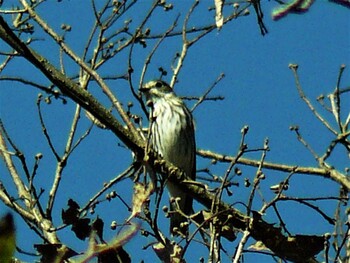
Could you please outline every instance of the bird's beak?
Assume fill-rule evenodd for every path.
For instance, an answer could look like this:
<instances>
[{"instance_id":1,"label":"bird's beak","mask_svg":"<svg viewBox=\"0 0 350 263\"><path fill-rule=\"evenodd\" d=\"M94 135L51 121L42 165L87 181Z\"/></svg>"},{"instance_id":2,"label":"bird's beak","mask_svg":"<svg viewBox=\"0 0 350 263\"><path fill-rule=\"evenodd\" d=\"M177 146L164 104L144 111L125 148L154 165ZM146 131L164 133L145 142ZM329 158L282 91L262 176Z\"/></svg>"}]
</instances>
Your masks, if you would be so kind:
<instances>
[{"instance_id":1,"label":"bird's beak","mask_svg":"<svg viewBox=\"0 0 350 263\"><path fill-rule=\"evenodd\" d=\"M149 97L151 95L149 94L150 88L148 87L142 86L139 90L146 98L146 105L150 107L151 107L152 103L152 102Z\"/></svg>"},{"instance_id":2,"label":"bird's beak","mask_svg":"<svg viewBox=\"0 0 350 263\"><path fill-rule=\"evenodd\" d=\"M148 86L147 83L143 85L142 85L140 89L139 90L140 92L145 93L149 92L151 88L149 84Z\"/></svg>"}]
</instances>

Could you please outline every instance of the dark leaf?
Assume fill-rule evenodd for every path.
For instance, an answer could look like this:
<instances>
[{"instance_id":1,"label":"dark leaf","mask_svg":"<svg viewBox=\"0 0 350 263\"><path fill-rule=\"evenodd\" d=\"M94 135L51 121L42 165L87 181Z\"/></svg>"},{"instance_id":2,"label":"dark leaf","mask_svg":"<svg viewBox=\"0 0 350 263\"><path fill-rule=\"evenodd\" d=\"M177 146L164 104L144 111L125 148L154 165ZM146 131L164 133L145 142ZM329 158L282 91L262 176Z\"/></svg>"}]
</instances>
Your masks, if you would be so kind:
<instances>
[{"instance_id":1,"label":"dark leaf","mask_svg":"<svg viewBox=\"0 0 350 263\"><path fill-rule=\"evenodd\" d=\"M131 261L131 259L128 253L121 247L118 248L109 250L103 253L98 256L98 263L130 263Z\"/></svg>"},{"instance_id":2,"label":"dark leaf","mask_svg":"<svg viewBox=\"0 0 350 263\"><path fill-rule=\"evenodd\" d=\"M71 249L67 247L63 247L65 248L61 250L62 246L61 244L34 244L34 248L42 255L40 262L44 263L49 262L62 262L67 259L74 256L78 255L78 253Z\"/></svg>"},{"instance_id":3,"label":"dark leaf","mask_svg":"<svg viewBox=\"0 0 350 263\"><path fill-rule=\"evenodd\" d=\"M103 230L104 224L103 220L98 217L93 221L92 225L92 229L95 231L99 238L100 238L101 242L105 242L103 240Z\"/></svg>"},{"instance_id":4,"label":"dark leaf","mask_svg":"<svg viewBox=\"0 0 350 263\"><path fill-rule=\"evenodd\" d=\"M81 218L83 219L78 219L72 226L72 230L80 240L85 240L85 238L89 237L91 231L90 220L91 219L85 218Z\"/></svg>"},{"instance_id":5,"label":"dark leaf","mask_svg":"<svg viewBox=\"0 0 350 263\"><path fill-rule=\"evenodd\" d=\"M74 200L70 199L69 198L68 204L68 208L67 210L63 210L62 208L62 212L61 216L64 224L69 224L67 225L74 224L75 221L78 220L79 216L79 206Z\"/></svg>"}]
</instances>

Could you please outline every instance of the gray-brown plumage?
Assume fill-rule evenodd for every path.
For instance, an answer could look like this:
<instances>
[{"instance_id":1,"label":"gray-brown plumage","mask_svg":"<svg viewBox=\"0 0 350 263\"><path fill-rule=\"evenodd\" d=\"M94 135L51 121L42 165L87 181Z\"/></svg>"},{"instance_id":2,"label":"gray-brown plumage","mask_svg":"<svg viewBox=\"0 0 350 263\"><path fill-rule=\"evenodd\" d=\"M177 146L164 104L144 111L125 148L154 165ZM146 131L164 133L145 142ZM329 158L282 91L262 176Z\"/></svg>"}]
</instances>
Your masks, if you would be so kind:
<instances>
[{"instance_id":1,"label":"gray-brown plumage","mask_svg":"<svg viewBox=\"0 0 350 263\"><path fill-rule=\"evenodd\" d=\"M159 80L154 80L145 84L141 90L145 95L152 108L150 121L151 129L151 138L150 140L151 146L164 160L168 161L185 172L187 176L194 180L196 176L196 152L195 139L193 118L191 113L182 100L175 94L170 86L166 82ZM179 206L183 213L187 215L192 214L192 207L193 199L173 183L167 181L167 187L172 198L180 197ZM176 226L183 234L187 228L181 227L181 223L186 222L186 218L177 213L171 214L170 225L170 233L177 234L173 231ZM175 209L171 202L171 208L173 212Z\"/></svg>"}]
</instances>

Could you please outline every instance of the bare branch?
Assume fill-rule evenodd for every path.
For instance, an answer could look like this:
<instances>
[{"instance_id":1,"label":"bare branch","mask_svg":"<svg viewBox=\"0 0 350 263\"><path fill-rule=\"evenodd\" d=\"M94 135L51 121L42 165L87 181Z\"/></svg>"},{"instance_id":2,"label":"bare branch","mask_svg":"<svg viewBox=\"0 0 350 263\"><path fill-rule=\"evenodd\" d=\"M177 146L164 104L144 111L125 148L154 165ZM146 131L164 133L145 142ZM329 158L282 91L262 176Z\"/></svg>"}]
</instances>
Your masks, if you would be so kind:
<instances>
[{"instance_id":1,"label":"bare branch","mask_svg":"<svg viewBox=\"0 0 350 263\"><path fill-rule=\"evenodd\" d=\"M191 110L192 113L198 105L199 106L203 101L208 100L208 95L214 88L225 76L224 72L223 74L222 72L220 75L210 87L205 91L203 95L199 97L197 102L194 105Z\"/></svg>"},{"instance_id":2,"label":"bare branch","mask_svg":"<svg viewBox=\"0 0 350 263\"><path fill-rule=\"evenodd\" d=\"M50 86L49 88L46 86L33 82L32 81L17 77L4 76L0 76L0 81L13 81L18 82L23 84L32 86L45 92L48 94L51 94L57 96L57 94Z\"/></svg>"},{"instance_id":3,"label":"bare branch","mask_svg":"<svg viewBox=\"0 0 350 263\"><path fill-rule=\"evenodd\" d=\"M15 49L18 53L22 55L30 62L40 69L44 75L54 83L61 91L95 116L105 125L109 128L131 149L135 152L141 153L141 150L143 143L141 139L126 131L123 127L109 111L104 107L87 91L81 88L74 82L70 79L67 78L44 58L28 47L16 37L1 16L0 19L0 37L7 43Z\"/></svg>"},{"instance_id":4,"label":"bare branch","mask_svg":"<svg viewBox=\"0 0 350 263\"><path fill-rule=\"evenodd\" d=\"M30 15L45 31L47 33L56 41L65 53L69 56L80 66L89 74L93 77L100 86L105 94L107 95L128 127L133 136L140 139L138 133L127 115L124 110L121 104L114 94L110 90L106 84L103 80L97 73L97 72L93 70L67 46L62 39L57 33L53 31L53 29L48 26L35 12L25 0L21 0L22 5L24 6Z\"/></svg>"},{"instance_id":5,"label":"bare branch","mask_svg":"<svg viewBox=\"0 0 350 263\"><path fill-rule=\"evenodd\" d=\"M266 162L264 162L262 166L263 168L268 169L275 170L283 172L290 172L294 171L297 174L304 174L320 176L331 179L342 184L348 189L350 189L350 181L347 176L337 171L333 168L327 167L323 167L319 168L311 167L296 166ZM217 160L221 162L230 162L236 157L232 156L229 156L208 151L198 149L197 154L202 157ZM259 167L260 161L245 158L241 157L237 162L238 163L246 165L255 167Z\"/></svg>"},{"instance_id":6,"label":"bare branch","mask_svg":"<svg viewBox=\"0 0 350 263\"><path fill-rule=\"evenodd\" d=\"M297 73L298 65L292 64L290 64L289 67L292 71L294 75L296 83L296 86L299 93L300 97L307 105L311 111L322 124L328 128L332 133L336 135L337 133L337 131L331 127L329 123L319 114L310 101L306 96L304 93L300 84L299 78Z\"/></svg>"}]
</instances>

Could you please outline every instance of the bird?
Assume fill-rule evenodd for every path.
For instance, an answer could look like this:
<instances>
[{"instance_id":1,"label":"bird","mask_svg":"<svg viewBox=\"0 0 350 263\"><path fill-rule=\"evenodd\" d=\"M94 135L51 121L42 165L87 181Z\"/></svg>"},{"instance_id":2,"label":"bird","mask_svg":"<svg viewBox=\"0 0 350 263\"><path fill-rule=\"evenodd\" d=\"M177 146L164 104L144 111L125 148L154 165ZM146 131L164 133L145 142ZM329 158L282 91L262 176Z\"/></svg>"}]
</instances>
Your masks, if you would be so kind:
<instances>
[{"instance_id":1,"label":"bird","mask_svg":"<svg viewBox=\"0 0 350 263\"><path fill-rule=\"evenodd\" d=\"M143 85L140 90L146 96L147 106L151 106L150 117L150 138L149 142L151 149L155 151L160 157L174 165L185 173L188 178L195 181L196 175L196 149L194 120L191 112L186 106L182 99L176 95L172 88L164 80L152 80ZM173 201L176 200L179 208L184 214L189 215L193 212L193 198L174 183L167 181L167 186L170 196L170 208L172 212L170 214L170 233L175 236L179 235L179 231L185 235L188 233L188 224L183 224L188 220L183 216L176 212L176 203Z\"/></svg>"}]
</instances>

